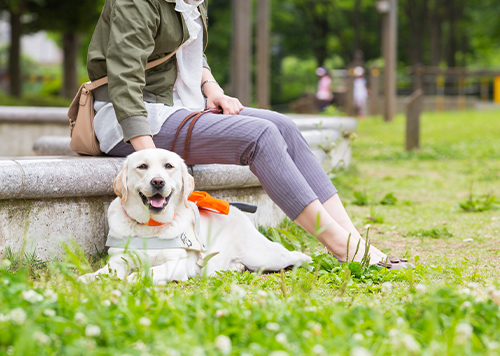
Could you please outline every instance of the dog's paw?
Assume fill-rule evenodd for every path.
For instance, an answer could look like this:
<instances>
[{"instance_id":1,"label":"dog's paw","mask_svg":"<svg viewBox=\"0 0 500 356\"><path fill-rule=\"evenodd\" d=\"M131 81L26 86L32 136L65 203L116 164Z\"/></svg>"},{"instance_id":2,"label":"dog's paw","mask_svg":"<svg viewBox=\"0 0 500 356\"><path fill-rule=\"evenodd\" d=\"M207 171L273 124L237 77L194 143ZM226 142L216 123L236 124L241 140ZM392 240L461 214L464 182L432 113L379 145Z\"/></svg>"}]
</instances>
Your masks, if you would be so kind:
<instances>
[{"instance_id":1,"label":"dog's paw","mask_svg":"<svg viewBox=\"0 0 500 356\"><path fill-rule=\"evenodd\" d=\"M94 273L88 273L86 274L81 276L76 280L79 282L87 284L88 283L92 282L96 280L96 274Z\"/></svg>"},{"instance_id":2,"label":"dog's paw","mask_svg":"<svg viewBox=\"0 0 500 356\"><path fill-rule=\"evenodd\" d=\"M138 272L134 272L129 275L128 274L127 281L130 283L138 283L140 279L140 274Z\"/></svg>"}]
</instances>

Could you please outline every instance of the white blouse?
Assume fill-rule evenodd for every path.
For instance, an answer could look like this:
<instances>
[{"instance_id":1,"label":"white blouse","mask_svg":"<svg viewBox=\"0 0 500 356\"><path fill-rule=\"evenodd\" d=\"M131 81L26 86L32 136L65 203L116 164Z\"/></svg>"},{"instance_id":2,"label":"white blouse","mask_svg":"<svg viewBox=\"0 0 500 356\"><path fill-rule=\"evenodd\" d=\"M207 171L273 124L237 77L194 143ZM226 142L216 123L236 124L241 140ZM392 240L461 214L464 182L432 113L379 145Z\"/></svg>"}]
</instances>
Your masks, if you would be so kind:
<instances>
[{"instance_id":1,"label":"white blouse","mask_svg":"<svg viewBox=\"0 0 500 356\"><path fill-rule=\"evenodd\" d=\"M176 54L177 59L178 73L173 92L173 106L168 106L161 103L153 103L145 102L150 128L153 135L157 134L166 120L175 112L182 108L193 111L199 111L205 109L205 102L200 87L202 75L203 35L203 25L197 6L202 2L196 2L197 5L186 4L183 0L177 0L176 11L181 12L188 28L190 38L179 49ZM116 117L112 102L95 101L94 108L96 114L94 118L94 129L102 152L107 153L123 139L123 131Z\"/></svg>"}]
</instances>

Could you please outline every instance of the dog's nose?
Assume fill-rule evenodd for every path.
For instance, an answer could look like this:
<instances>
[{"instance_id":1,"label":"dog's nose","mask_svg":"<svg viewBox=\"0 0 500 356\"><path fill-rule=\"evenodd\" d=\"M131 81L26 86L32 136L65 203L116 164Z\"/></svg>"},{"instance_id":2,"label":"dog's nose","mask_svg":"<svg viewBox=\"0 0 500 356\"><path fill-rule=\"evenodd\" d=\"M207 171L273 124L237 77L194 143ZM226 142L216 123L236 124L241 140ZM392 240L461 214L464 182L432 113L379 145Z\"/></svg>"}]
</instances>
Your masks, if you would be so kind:
<instances>
[{"instance_id":1,"label":"dog's nose","mask_svg":"<svg viewBox=\"0 0 500 356\"><path fill-rule=\"evenodd\" d=\"M165 180L159 177L155 177L157 178L153 178L150 183L154 188L161 189L165 184Z\"/></svg>"}]
</instances>

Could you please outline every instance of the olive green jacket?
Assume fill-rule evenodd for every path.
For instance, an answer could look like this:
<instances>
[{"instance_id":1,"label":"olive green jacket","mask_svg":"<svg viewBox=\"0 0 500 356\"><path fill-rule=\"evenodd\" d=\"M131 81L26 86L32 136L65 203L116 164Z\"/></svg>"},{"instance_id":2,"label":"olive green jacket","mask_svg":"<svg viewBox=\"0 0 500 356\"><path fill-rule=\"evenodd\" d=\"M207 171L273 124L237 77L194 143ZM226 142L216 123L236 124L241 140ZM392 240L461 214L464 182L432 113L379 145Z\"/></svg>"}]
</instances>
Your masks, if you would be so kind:
<instances>
[{"instance_id":1,"label":"olive green jacket","mask_svg":"<svg viewBox=\"0 0 500 356\"><path fill-rule=\"evenodd\" d=\"M132 138L143 135L151 135L147 114L143 99L143 93L148 95L148 102L150 97L157 98L153 101L173 106L173 87L177 77L177 68L175 56L158 66L145 71L147 62L166 56L187 40L189 36L188 31L181 14L175 11L175 0L106 0L105 4L88 49L87 66L88 74L91 81L108 76L109 82L107 90L118 120L123 130L125 143ZM205 0L199 7L203 23L203 45L205 50L207 41L207 3ZM205 56L202 65L208 68Z\"/></svg>"}]
</instances>

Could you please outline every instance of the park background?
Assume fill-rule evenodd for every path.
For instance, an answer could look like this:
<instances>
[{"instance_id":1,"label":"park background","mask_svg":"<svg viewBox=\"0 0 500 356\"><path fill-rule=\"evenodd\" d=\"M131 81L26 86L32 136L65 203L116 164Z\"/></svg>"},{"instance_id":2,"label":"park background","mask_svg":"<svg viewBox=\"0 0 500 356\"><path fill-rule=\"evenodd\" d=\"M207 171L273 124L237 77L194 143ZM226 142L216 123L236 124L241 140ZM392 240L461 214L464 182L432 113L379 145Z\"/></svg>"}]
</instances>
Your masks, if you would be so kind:
<instances>
[{"instance_id":1,"label":"park background","mask_svg":"<svg viewBox=\"0 0 500 356\"><path fill-rule=\"evenodd\" d=\"M246 1L210 0L209 5L209 44L206 53L214 75L229 94L238 95L245 104L255 104L257 91L254 78L269 65L270 76L260 88L269 86L267 104L283 111L289 110L288 104L306 93L315 93L317 81L314 71L320 65L332 70L344 70L356 65L364 65L368 71L373 65L384 70L382 16L375 1L355 0L326 0ZM78 86L88 79L85 66L88 45L104 0L84 0L75 3L57 0L1 0L0 5L1 16L0 35L0 78L1 87L0 104L35 104L64 106L75 95ZM500 70L500 25L497 20L500 4L493 0L478 1L438 0L403 0L398 3L397 18L397 86L399 95L409 95L414 85L411 69L420 66L439 68L466 68L470 70ZM483 85L482 100L491 100L493 95L493 74L468 76L462 92L479 98ZM440 86L450 95L459 95L460 78L456 76L439 77L435 75L424 78L427 83L425 88L429 95L439 94ZM259 64L256 52L262 39L258 40L259 29L267 25L267 17L271 21L267 40L269 44L269 63ZM339 78L333 82L334 90L340 93L346 92L345 78L350 72L331 72ZM235 67L235 47L243 47L241 55L247 67ZM234 81L243 82L245 89L238 91ZM271 11L261 15L263 5ZM29 103L12 98L30 98ZM241 45L241 39L250 40L248 44ZM251 77L247 80L244 71L248 71ZM341 94L337 96L342 107ZM236 37L244 31L243 37Z\"/></svg>"}]
</instances>

